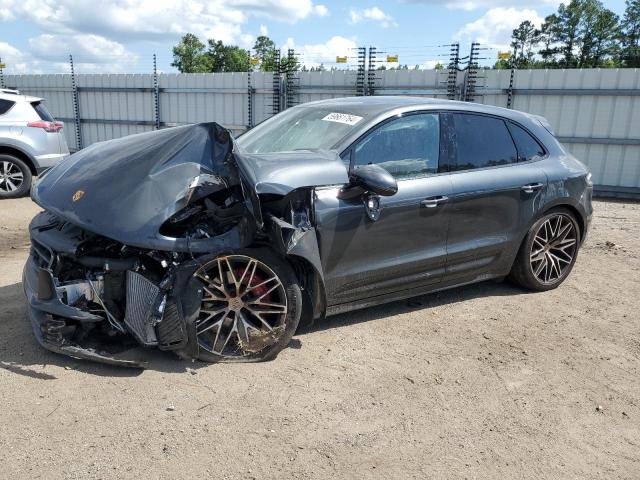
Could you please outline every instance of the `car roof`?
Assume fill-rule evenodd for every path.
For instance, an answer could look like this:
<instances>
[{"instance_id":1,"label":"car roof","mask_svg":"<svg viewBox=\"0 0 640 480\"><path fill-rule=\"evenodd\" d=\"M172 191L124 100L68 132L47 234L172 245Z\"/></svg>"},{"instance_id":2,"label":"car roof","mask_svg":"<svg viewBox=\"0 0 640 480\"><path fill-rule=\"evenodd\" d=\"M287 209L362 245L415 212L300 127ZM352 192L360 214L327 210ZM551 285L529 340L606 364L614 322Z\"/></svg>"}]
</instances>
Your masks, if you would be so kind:
<instances>
[{"instance_id":1,"label":"car roof","mask_svg":"<svg viewBox=\"0 0 640 480\"><path fill-rule=\"evenodd\" d=\"M37 97L29 96L19 93L13 93L5 89L4 91L0 90L0 99L7 100L15 102L22 102L20 101L29 102L37 102L42 101L42 98Z\"/></svg>"},{"instance_id":2,"label":"car roof","mask_svg":"<svg viewBox=\"0 0 640 480\"><path fill-rule=\"evenodd\" d=\"M302 104L295 108L307 108L312 107L333 108L357 115L372 117L377 117L397 111L422 110L454 110L495 115L520 121L532 119L532 115L522 112L500 107L474 103L432 98L404 96L368 96L366 97L346 97L315 101Z\"/></svg>"}]
</instances>

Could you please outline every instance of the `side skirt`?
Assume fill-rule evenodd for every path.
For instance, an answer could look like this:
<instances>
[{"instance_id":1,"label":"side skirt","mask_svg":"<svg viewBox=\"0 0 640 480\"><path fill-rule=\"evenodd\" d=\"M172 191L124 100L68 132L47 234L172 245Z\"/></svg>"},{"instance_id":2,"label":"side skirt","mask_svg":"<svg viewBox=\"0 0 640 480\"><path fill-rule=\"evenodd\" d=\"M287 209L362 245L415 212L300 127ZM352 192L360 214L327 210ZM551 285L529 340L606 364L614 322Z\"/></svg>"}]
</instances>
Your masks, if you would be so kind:
<instances>
[{"instance_id":1,"label":"side skirt","mask_svg":"<svg viewBox=\"0 0 640 480\"><path fill-rule=\"evenodd\" d=\"M451 289L480 282L504 277L504 273L488 273L477 276L471 280L455 283L439 283L434 285L404 290L388 294L371 297L354 302L334 305L327 307L326 316L330 316L356 310L370 307L414 297L427 294Z\"/></svg>"}]
</instances>

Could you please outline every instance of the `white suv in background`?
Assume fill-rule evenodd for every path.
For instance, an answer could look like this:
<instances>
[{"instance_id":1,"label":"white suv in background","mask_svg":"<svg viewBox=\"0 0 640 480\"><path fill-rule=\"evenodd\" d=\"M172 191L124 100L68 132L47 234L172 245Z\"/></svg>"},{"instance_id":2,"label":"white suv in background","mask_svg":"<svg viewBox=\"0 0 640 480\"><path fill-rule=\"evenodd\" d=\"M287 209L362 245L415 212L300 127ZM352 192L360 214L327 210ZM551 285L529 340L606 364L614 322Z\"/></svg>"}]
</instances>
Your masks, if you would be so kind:
<instances>
[{"instance_id":1,"label":"white suv in background","mask_svg":"<svg viewBox=\"0 0 640 480\"><path fill-rule=\"evenodd\" d=\"M16 90L0 89L0 198L16 198L29 193L33 176L42 173L70 154L62 129L62 122L56 121L45 107L41 98L22 95Z\"/></svg>"}]
</instances>

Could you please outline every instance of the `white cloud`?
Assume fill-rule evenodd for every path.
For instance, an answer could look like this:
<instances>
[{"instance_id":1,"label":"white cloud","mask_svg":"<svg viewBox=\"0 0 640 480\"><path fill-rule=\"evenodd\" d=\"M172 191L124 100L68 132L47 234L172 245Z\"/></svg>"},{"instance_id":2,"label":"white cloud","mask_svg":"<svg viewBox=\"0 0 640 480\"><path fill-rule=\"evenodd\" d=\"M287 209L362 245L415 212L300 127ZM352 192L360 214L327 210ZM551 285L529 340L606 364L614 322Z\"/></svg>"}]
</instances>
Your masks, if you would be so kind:
<instances>
[{"instance_id":1,"label":"white cloud","mask_svg":"<svg viewBox=\"0 0 640 480\"><path fill-rule=\"evenodd\" d=\"M319 4L321 5L316 5L314 8L314 13L319 16L323 17L329 15L329 11L327 7L325 5Z\"/></svg>"},{"instance_id":2,"label":"white cloud","mask_svg":"<svg viewBox=\"0 0 640 480\"><path fill-rule=\"evenodd\" d=\"M137 62L137 55L130 52L121 44L97 35L86 34L70 35L42 34L29 40L30 49L36 59L47 61L60 61L60 52L67 52L73 55L78 62L100 64L122 62Z\"/></svg>"},{"instance_id":3,"label":"white cloud","mask_svg":"<svg viewBox=\"0 0 640 480\"><path fill-rule=\"evenodd\" d=\"M434 5L443 5L450 9L460 9L469 11L481 8L495 8L499 7L524 8L528 8L540 7L541 5L558 6L562 0L406 0L410 3L416 3Z\"/></svg>"},{"instance_id":4,"label":"white cloud","mask_svg":"<svg viewBox=\"0 0 640 480\"><path fill-rule=\"evenodd\" d=\"M12 20L14 18L11 6L8 2L4 3L5 2L0 2L0 21Z\"/></svg>"},{"instance_id":5,"label":"white cloud","mask_svg":"<svg viewBox=\"0 0 640 480\"><path fill-rule=\"evenodd\" d=\"M323 5L315 4L310 0L95 0L90 2L85 0L0 0L0 15L9 15L31 21L47 33L67 34L74 33L84 33L100 35L108 38L117 36L118 40L131 39L152 39L173 38L191 32L203 37L217 39L227 43L235 42L242 33L241 28L250 16L262 16L289 23L293 23L314 15L323 16L328 14L328 9Z\"/></svg>"},{"instance_id":6,"label":"white cloud","mask_svg":"<svg viewBox=\"0 0 640 480\"><path fill-rule=\"evenodd\" d=\"M539 27L543 21L543 18L539 16L535 10L529 9L504 8L498 7L489 10L482 16L476 20L465 25L454 36L454 40L463 41L478 41L481 45L502 50L509 50L509 46L513 29L517 28L521 22L528 20L532 22L535 26Z\"/></svg>"},{"instance_id":7,"label":"white cloud","mask_svg":"<svg viewBox=\"0 0 640 480\"><path fill-rule=\"evenodd\" d=\"M350 11L350 23L354 24L363 21L375 21L380 23L383 28L387 28L391 26L397 26L397 24L393 18L377 7L372 7L360 10L352 9Z\"/></svg>"},{"instance_id":8,"label":"white cloud","mask_svg":"<svg viewBox=\"0 0 640 480\"><path fill-rule=\"evenodd\" d=\"M263 25L260 25L260 35L264 36L268 36L268 30L267 26Z\"/></svg>"},{"instance_id":9,"label":"white cloud","mask_svg":"<svg viewBox=\"0 0 640 480\"><path fill-rule=\"evenodd\" d=\"M22 52L8 43L0 42L0 57L7 66L3 73L10 75L15 74L70 73L70 65L68 61L61 60L65 57L47 52L48 48L45 43L38 47L39 55ZM81 51L76 47L74 51L81 54L74 58L74 63L77 73L115 73L124 72L128 65L122 60L130 57L126 54L116 59L103 57L92 58L91 55L95 48L101 49L102 40L93 41L86 38L82 40L85 44ZM42 42L57 42L57 39L47 36L35 37ZM51 51L59 43L51 43ZM114 52L122 53L116 45ZM72 49L72 45L64 44Z\"/></svg>"},{"instance_id":10,"label":"white cloud","mask_svg":"<svg viewBox=\"0 0 640 480\"><path fill-rule=\"evenodd\" d=\"M68 51L87 59L87 63L106 64L116 56L126 61L135 62L135 57L122 45L136 41L176 42L185 33L191 32L203 39L211 38L239 45L244 48L250 48L255 37L242 30L250 17L264 17L288 23L295 23L311 16L325 16L330 13L325 5L315 3L311 0L77 0L0 0L0 21L15 20L31 23L42 31L42 35L32 38L29 43L35 58L30 64L56 61L64 65ZM268 31L265 25L260 27L261 35Z\"/></svg>"},{"instance_id":11,"label":"white cloud","mask_svg":"<svg viewBox=\"0 0 640 480\"><path fill-rule=\"evenodd\" d=\"M356 44L355 40L339 36L334 36L324 43L320 44L314 44L296 45L293 38L289 38L283 47L284 49L293 48L298 55L299 61L308 68L319 66L322 63L334 63L337 56L353 56L355 52Z\"/></svg>"},{"instance_id":12,"label":"white cloud","mask_svg":"<svg viewBox=\"0 0 640 480\"><path fill-rule=\"evenodd\" d=\"M313 15L326 16L329 12L326 6L320 4L316 5L312 0L214 0L207 3L216 4L216 10L220 8L233 9L240 11L245 15L265 16L277 20L293 23L304 19ZM196 0L199 3L203 0Z\"/></svg>"},{"instance_id":13,"label":"white cloud","mask_svg":"<svg viewBox=\"0 0 640 480\"><path fill-rule=\"evenodd\" d=\"M7 66L3 73L25 73L28 69L28 56L15 47L5 42L0 42L0 57L3 63Z\"/></svg>"}]
</instances>

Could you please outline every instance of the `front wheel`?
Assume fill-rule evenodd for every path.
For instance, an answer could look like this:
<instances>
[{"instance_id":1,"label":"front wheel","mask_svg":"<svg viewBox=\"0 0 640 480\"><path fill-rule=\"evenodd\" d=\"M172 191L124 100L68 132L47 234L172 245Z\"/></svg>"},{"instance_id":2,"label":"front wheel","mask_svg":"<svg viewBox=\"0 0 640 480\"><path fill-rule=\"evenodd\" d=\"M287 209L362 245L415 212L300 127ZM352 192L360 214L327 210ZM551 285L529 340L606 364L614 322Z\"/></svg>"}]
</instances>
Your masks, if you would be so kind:
<instances>
[{"instance_id":1,"label":"front wheel","mask_svg":"<svg viewBox=\"0 0 640 480\"><path fill-rule=\"evenodd\" d=\"M574 214L565 208L559 208L551 211L535 222L527 234L514 263L509 278L522 287L536 291L544 291L556 288L566 279L573 267L577 257L580 241L580 231Z\"/></svg>"},{"instance_id":2,"label":"front wheel","mask_svg":"<svg viewBox=\"0 0 640 480\"><path fill-rule=\"evenodd\" d=\"M295 332L299 322L302 305L302 294L292 269L285 261L267 249L246 249L218 257L202 265L193 275L201 282L203 291L199 316L196 322L196 332L199 349L199 359L208 362L234 361L243 362L272 360L287 345Z\"/></svg>"}]
</instances>

